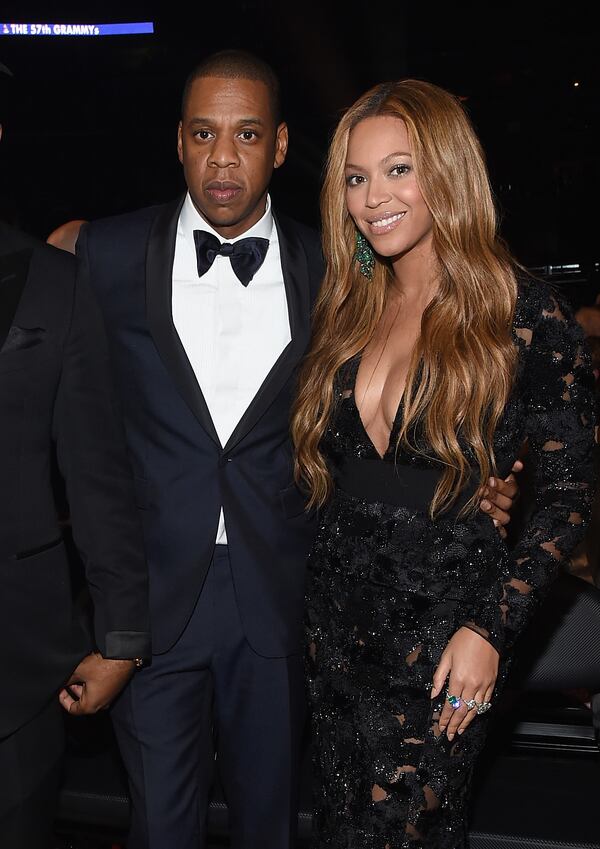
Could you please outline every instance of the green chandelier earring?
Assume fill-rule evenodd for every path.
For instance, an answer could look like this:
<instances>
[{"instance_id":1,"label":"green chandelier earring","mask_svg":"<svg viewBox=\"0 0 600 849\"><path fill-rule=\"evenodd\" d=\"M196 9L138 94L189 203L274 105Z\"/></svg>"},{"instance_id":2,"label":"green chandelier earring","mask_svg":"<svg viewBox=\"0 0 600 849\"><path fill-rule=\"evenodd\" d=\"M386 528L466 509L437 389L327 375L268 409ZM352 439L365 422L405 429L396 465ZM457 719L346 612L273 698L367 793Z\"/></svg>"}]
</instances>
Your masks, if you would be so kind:
<instances>
[{"instance_id":1,"label":"green chandelier earring","mask_svg":"<svg viewBox=\"0 0 600 849\"><path fill-rule=\"evenodd\" d=\"M356 246L354 258L359 264L361 274L369 280L372 280L375 261L374 253L369 242L358 229L356 232Z\"/></svg>"}]
</instances>

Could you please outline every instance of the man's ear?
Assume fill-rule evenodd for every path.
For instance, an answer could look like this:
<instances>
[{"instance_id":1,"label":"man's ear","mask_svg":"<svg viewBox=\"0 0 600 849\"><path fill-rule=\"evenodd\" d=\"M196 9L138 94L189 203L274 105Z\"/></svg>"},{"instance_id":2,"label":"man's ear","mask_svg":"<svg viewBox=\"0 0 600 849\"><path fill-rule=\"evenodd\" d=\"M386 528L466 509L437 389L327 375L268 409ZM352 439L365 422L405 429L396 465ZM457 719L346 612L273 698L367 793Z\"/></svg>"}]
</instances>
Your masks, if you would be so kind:
<instances>
[{"instance_id":1,"label":"man's ear","mask_svg":"<svg viewBox=\"0 0 600 849\"><path fill-rule=\"evenodd\" d=\"M177 134L177 148L178 156L180 163L183 163L183 153L182 130L182 122L180 121L178 125Z\"/></svg>"},{"instance_id":2,"label":"man's ear","mask_svg":"<svg viewBox=\"0 0 600 849\"><path fill-rule=\"evenodd\" d=\"M286 123L282 122L277 128L276 135L275 147L274 168L279 168L284 162L286 157L288 146L288 128Z\"/></svg>"}]
</instances>

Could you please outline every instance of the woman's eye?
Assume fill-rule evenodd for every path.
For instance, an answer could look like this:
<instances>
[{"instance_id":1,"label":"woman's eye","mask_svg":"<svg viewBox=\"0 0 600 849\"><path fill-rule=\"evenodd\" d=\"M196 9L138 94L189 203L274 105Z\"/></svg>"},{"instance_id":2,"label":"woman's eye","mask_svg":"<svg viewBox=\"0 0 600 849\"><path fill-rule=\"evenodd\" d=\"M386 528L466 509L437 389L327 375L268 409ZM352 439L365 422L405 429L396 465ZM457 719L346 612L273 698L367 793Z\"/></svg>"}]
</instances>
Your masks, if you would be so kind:
<instances>
[{"instance_id":1,"label":"woman's eye","mask_svg":"<svg viewBox=\"0 0 600 849\"><path fill-rule=\"evenodd\" d=\"M364 181L364 177L361 175L350 175L346 177L346 184L349 186L354 186L358 185Z\"/></svg>"},{"instance_id":2,"label":"woman's eye","mask_svg":"<svg viewBox=\"0 0 600 849\"><path fill-rule=\"evenodd\" d=\"M409 172L411 169L409 165L401 163L392 168L390 173L394 175L400 176Z\"/></svg>"}]
</instances>

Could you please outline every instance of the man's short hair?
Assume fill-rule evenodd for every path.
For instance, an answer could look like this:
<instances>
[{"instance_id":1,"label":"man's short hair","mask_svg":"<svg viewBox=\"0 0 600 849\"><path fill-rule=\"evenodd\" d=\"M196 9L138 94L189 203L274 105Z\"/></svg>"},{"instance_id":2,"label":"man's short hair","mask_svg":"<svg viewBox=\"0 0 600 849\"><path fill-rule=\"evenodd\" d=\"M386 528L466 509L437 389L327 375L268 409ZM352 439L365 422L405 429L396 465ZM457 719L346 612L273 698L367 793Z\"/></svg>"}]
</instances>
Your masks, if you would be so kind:
<instances>
[{"instance_id":1,"label":"man's short hair","mask_svg":"<svg viewBox=\"0 0 600 849\"><path fill-rule=\"evenodd\" d=\"M260 58L245 50L230 49L217 52L206 58L195 67L188 76L183 89L181 108L181 112L183 116L190 91L193 84L197 79L211 77L230 79L244 79L263 82L268 90L273 117L276 127L281 121L281 103L280 84L277 76L269 64Z\"/></svg>"}]
</instances>

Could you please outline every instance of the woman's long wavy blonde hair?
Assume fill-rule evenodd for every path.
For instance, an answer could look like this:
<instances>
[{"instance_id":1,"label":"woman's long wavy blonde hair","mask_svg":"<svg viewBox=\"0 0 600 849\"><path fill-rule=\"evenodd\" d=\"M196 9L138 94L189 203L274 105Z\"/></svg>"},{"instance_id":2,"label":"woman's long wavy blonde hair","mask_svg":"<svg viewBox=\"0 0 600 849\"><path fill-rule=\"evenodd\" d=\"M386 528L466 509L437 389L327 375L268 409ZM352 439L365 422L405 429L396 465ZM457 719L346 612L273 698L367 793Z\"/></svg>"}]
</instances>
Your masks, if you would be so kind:
<instances>
[{"instance_id":1,"label":"woman's long wavy blonde hair","mask_svg":"<svg viewBox=\"0 0 600 849\"><path fill-rule=\"evenodd\" d=\"M514 261L498 236L496 215L484 157L479 141L457 98L432 84L411 79L378 85L362 96L342 117L331 141L321 198L321 207L326 274L314 312L312 344L299 375L299 389L292 416L292 436L296 451L295 478L309 491L309 506L322 506L332 490L332 480L319 446L334 409L334 379L340 368L363 350L372 337L383 312L392 273L389 262L377 256L371 281L362 276L354 256L356 229L346 207L345 163L350 132L363 118L389 115L405 121L418 185L433 218L433 245L439 267L439 285L436 295L423 313L420 337L415 346L407 378L398 445L411 446L410 435L418 425L431 454L445 466L430 508L432 516L450 507L468 482L471 472L465 449L478 465L482 484L496 471L492 438L512 387L517 355L510 333L517 292ZM460 512L473 509L478 496L474 494Z\"/></svg>"}]
</instances>

